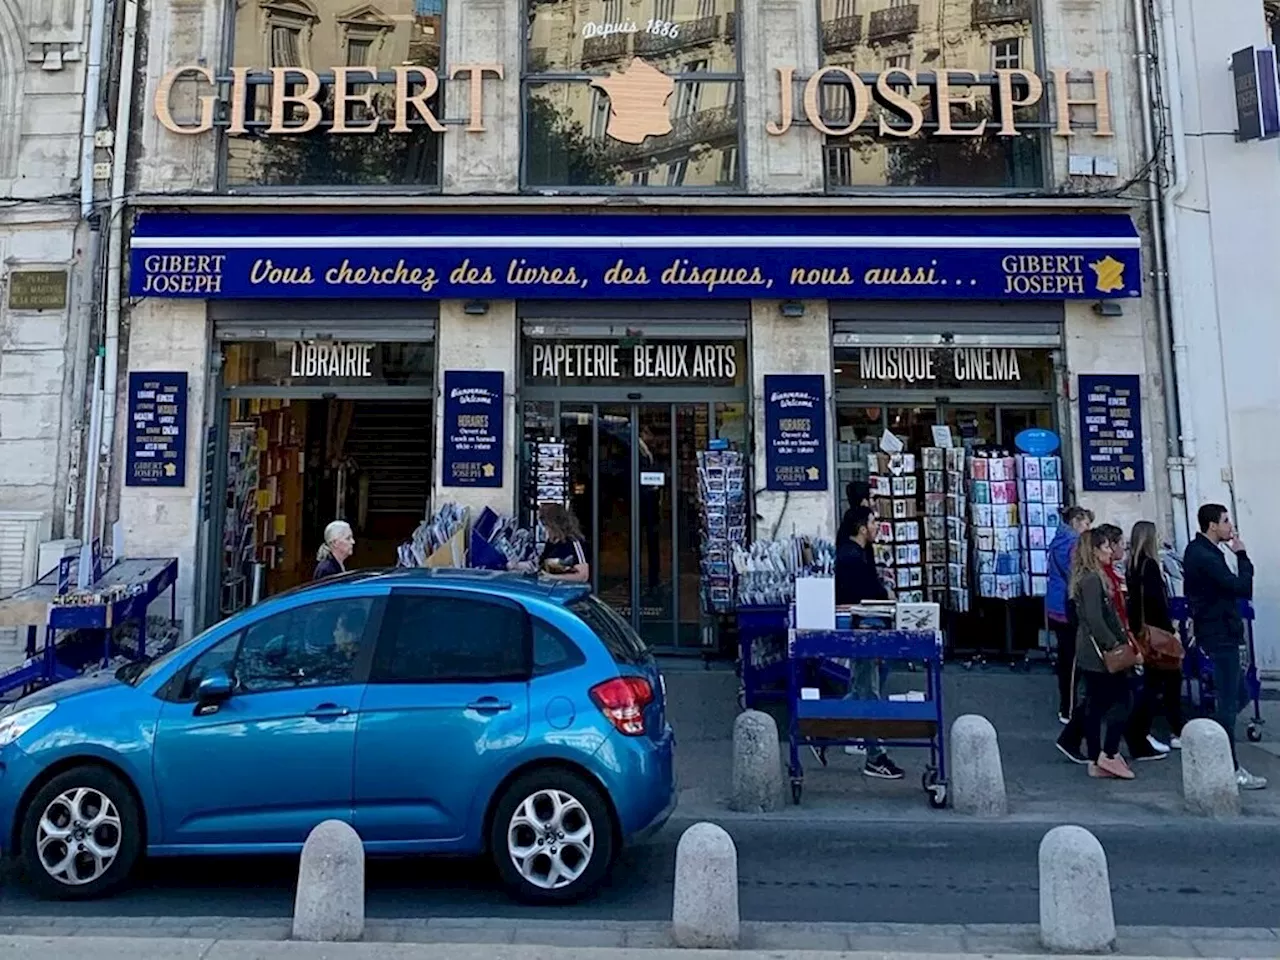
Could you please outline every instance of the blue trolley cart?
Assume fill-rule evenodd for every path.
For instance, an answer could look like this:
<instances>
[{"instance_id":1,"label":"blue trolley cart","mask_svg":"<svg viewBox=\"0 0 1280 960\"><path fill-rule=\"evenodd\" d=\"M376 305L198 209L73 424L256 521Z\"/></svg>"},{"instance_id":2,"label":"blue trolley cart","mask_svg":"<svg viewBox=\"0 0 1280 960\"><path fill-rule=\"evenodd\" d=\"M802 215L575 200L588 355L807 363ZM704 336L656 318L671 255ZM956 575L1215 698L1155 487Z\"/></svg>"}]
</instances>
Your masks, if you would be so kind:
<instances>
[{"instance_id":1,"label":"blue trolley cart","mask_svg":"<svg viewBox=\"0 0 1280 960\"><path fill-rule=\"evenodd\" d=\"M1211 716L1216 709L1216 693L1213 681L1213 666L1211 657L1195 643L1186 597L1171 597L1170 612L1186 651L1183 666L1184 687L1187 699L1202 715ZM1259 742L1262 738L1262 726L1266 723L1260 712L1261 682L1257 667L1254 642L1254 626L1255 614L1251 601L1239 600L1240 612L1244 621L1248 661L1244 678L1246 695L1252 701L1253 715L1248 722L1246 732L1249 742Z\"/></svg>"},{"instance_id":2,"label":"blue trolley cart","mask_svg":"<svg viewBox=\"0 0 1280 960\"><path fill-rule=\"evenodd\" d=\"M803 787L802 748L808 746L823 750L830 747L861 744L868 739L878 740L886 746L928 748L931 760L921 779L931 807L944 808L947 801L947 770L942 688L943 646L941 632L896 630L791 630L788 642L787 696L789 708L789 769L793 803L799 804ZM924 663L926 687L924 700L804 699L801 686L807 678L828 673L834 660Z\"/></svg>"}]
</instances>

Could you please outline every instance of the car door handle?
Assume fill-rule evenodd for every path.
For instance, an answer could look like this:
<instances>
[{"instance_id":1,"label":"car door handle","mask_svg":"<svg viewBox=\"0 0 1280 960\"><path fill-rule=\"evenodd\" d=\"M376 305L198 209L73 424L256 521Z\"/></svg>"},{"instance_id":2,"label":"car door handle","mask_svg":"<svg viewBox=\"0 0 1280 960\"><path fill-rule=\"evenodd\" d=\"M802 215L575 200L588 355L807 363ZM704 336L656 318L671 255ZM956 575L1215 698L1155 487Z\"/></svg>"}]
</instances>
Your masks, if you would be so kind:
<instances>
[{"instance_id":1,"label":"car door handle","mask_svg":"<svg viewBox=\"0 0 1280 960\"><path fill-rule=\"evenodd\" d=\"M478 700L468 704L466 709L481 712L488 712L493 713L506 711L512 709L512 704L507 701L501 701L494 697L483 697Z\"/></svg>"},{"instance_id":2,"label":"car door handle","mask_svg":"<svg viewBox=\"0 0 1280 960\"><path fill-rule=\"evenodd\" d=\"M314 708L307 713L308 717L320 719L334 719L346 716L350 714L350 709L331 703L323 703Z\"/></svg>"}]
</instances>

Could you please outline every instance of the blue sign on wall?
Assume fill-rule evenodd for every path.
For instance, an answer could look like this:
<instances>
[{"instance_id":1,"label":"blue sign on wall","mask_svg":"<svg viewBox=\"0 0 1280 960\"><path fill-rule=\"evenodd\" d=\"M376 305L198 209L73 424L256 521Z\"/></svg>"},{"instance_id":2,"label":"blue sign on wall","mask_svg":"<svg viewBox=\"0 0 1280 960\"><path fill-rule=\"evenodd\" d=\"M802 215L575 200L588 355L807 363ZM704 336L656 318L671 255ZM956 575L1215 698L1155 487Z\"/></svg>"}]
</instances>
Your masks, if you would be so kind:
<instances>
[{"instance_id":1,"label":"blue sign on wall","mask_svg":"<svg viewBox=\"0 0 1280 960\"><path fill-rule=\"evenodd\" d=\"M1145 490L1142 436L1140 381L1137 375L1114 374L1092 375L1081 374L1079 378L1079 394L1078 399L1081 443L1082 487L1084 491L1139 492Z\"/></svg>"},{"instance_id":2,"label":"blue sign on wall","mask_svg":"<svg viewBox=\"0 0 1280 960\"><path fill-rule=\"evenodd\" d=\"M126 442L126 486L181 487L185 485L187 406L188 400L188 377L186 372L130 372L128 382L128 428Z\"/></svg>"},{"instance_id":3,"label":"blue sign on wall","mask_svg":"<svg viewBox=\"0 0 1280 960\"><path fill-rule=\"evenodd\" d=\"M217 299L316 298L636 300L757 298L1055 300L1133 297L1141 294L1140 240L1129 216L1095 214L881 216L836 215L510 214L216 214L153 212L139 215L131 241L130 294L139 297Z\"/></svg>"},{"instance_id":4,"label":"blue sign on wall","mask_svg":"<svg viewBox=\"0 0 1280 960\"><path fill-rule=\"evenodd\" d=\"M766 489L782 491L822 491L827 489L827 454L825 389L823 375L768 375L764 376Z\"/></svg>"},{"instance_id":5,"label":"blue sign on wall","mask_svg":"<svg viewBox=\"0 0 1280 960\"><path fill-rule=\"evenodd\" d=\"M499 371L473 371L447 370L444 374L444 423L442 473L442 486L501 487L503 478L504 374Z\"/></svg>"}]
</instances>

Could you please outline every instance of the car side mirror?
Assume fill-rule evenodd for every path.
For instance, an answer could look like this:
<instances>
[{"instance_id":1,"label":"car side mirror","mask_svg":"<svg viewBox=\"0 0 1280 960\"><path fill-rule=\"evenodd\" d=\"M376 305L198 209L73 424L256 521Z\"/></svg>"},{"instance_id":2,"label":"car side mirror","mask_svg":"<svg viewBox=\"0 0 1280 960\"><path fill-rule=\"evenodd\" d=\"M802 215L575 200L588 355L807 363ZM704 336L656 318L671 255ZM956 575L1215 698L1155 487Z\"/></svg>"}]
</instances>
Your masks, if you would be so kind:
<instances>
[{"instance_id":1,"label":"car side mirror","mask_svg":"<svg viewBox=\"0 0 1280 960\"><path fill-rule=\"evenodd\" d=\"M233 684L230 676L225 670L219 669L213 671L201 680L197 693L197 713L215 713L219 706L231 698L233 691Z\"/></svg>"}]
</instances>

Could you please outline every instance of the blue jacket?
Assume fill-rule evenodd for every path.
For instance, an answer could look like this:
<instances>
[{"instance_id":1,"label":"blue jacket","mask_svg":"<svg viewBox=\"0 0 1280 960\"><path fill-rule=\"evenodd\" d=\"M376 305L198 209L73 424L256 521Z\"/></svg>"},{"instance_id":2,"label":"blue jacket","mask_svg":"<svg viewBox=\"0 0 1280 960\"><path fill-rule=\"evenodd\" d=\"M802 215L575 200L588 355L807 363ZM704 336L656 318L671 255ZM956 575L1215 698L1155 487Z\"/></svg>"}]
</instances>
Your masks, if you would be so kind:
<instances>
[{"instance_id":1,"label":"blue jacket","mask_svg":"<svg viewBox=\"0 0 1280 960\"><path fill-rule=\"evenodd\" d=\"M1058 527L1057 532L1049 547L1048 554L1049 573L1045 602L1046 612L1049 618L1061 622L1070 622L1068 608L1068 585L1073 551L1080 535L1069 524L1063 524Z\"/></svg>"}]
</instances>

